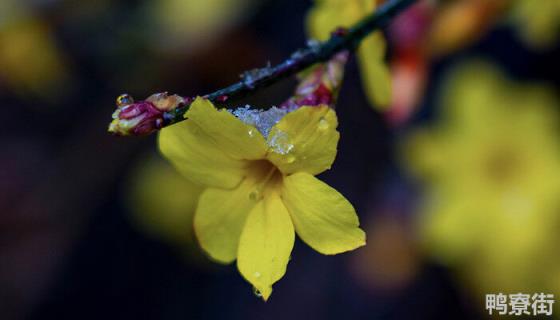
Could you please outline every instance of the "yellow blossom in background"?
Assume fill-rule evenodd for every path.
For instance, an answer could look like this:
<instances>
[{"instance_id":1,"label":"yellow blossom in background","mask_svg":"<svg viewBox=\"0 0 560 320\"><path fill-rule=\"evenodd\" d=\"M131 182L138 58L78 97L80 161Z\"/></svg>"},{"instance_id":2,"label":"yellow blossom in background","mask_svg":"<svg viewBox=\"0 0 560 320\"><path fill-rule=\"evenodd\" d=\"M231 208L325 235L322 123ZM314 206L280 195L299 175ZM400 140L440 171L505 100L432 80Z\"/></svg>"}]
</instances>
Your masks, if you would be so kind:
<instances>
[{"instance_id":1,"label":"yellow blossom in background","mask_svg":"<svg viewBox=\"0 0 560 320\"><path fill-rule=\"evenodd\" d=\"M255 5L259 3L253 0L230 0L226 1L220 0L160 0L147 3L147 10L156 22L156 24L161 30L155 33L156 37L156 41L160 42L163 48L176 49L184 49L187 47L192 50L196 47L203 45L220 35L224 33L250 13Z\"/></svg>"},{"instance_id":2,"label":"yellow blossom in background","mask_svg":"<svg viewBox=\"0 0 560 320\"><path fill-rule=\"evenodd\" d=\"M227 110L217 110L208 100L197 98L186 114L187 120L162 130L159 136L159 146L162 153L189 179L206 187L199 200L194 219L195 234L202 248L213 260L223 263L230 263L237 259L237 266L242 276L257 289L265 301L270 296L273 284L285 274L294 241L295 233L312 248L323 254L335 254L355 249L365 244L365 234L359 227L358 218L352 205L337 191L313 176L329 169L335 158L339 136L335 112L327 106L301 107L264 126L235 116ZM284 112L274 107L270 112Z\"/></svg>"},{"instance_id":3,"label":"yellow blossom in background","mask_svg":"<svg viewBox=\"0 0 560 320\"><path fill-rule=\"evenodd\" d=\"M440 3L434 6L433 16L427 39L427 50L430 55L437 56L446 55L459 50L475 42L488 32L503 15L511 0L453 0Z\"/></svg>"},{"instance_id":4,"label":"yellow blossom in background","mask_svg":"<svg viewBox=\"0 0 560 320\"><path fill-rule=\"evenodd\" d=\"M541 0L537 1L531 0L513 0L511 19L518 24L517 28L518 32L524 41L537 48L550 46L554 44L558 41L560 34L560 1L556 0Z\"/></svg>"},{"instance_id":5,"label":"yellow blossom in background","mask_svg":"<svg viewBox=\"0 0 560 320\"><path fill-rule=\"evenodd\" d=\"M517 31L524 42L535 48L545 48L556 43L560 34L560 1L554 0L452 0L438 5L434 13L433 22L429 32L428 47L431 54L438 55L448 54L470 45L479 39L501 21L510 22Z\"/></svg>"},{"instance_id":6,"label":"yellow blossom in background","mask_svg":"<svg viewBox=\"0 0 560 320\"><path fill-rule=\"evenodd\" d=\"M378 31L373 33L363 40L358 50L358 56L364 90L371 104L377 108L382 109L389 106L391 98L391 81L389 68L385 62L386 46L385 40L382 33ZM368 0L315 0L315 4L309 13L307 20L307 24L310 36L322 41L328 39L330 33L338 27L350 27L366 15L375 11L376 5L376 1Z\"/></svg>"},{"instance_id":7,"label":"yellow blossom in background","mask_svg":"<svg viewBox=\"0 0 560 320\"><path fill-rule=\"evenodd\" d=\"M176 246L188 253L190 253L194 243L193 225L192 221L198 199L203 189L181 175L167 162L161 158L151 157L141 161L137 168L132 171L128 185L126 201L131 213L130 219L136 227L150 236L163 241L171 245Z\"/></svg>"},{"instance_id":8,"label":"yellow blossom in background","mask_svg":"<svg viewBox=\"0 0 560 320\"><path fill-rule=\"evenodd\" d=\"M23 96L31 95L46 98L50 98L60 93L59 89L68 84L69 76L63 54L57 46L49 28L43 21L32 16L23 15L16 18L3 21L0 25L0 81L4 81L15 92Z\"/></svg>"},{"instance_id":9,"label":"yellow blossom in background","mask_svg":"<svg viewBox=\"0 0 560 320\"><path fill-rule=\"evenodd\" d=\"M560 294L560 258L556 245L560 240L560 151L558 143L558 101L549 87L533 84L519 84L511 81L487 63L473 62L461 66L447 78L440 104L439 120L430 126L419 129L407 138L403 150L403 164L424 184L425 198L420 210L419 224L421 237L426 250L443 263L454 268L469 285L480 293L499 292L547 292Z\"/></svg>"}]
</instances>

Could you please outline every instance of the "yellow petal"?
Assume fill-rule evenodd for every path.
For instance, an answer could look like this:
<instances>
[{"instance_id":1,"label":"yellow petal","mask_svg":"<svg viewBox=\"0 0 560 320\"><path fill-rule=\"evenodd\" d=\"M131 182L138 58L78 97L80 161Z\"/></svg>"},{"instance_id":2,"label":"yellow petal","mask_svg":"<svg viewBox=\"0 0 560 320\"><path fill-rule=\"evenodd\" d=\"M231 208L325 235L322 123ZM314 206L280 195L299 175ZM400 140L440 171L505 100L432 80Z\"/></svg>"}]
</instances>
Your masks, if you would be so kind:
<instances>
[{"instance_id":1,"label":"yellow petal","mask_svg":"<svg viewBox=\"0 0 560 320\"><path fill-rule=\"evenodd\" d=\"M282 201L277 193L266 194L264 199L257 204L248 217L240 239L237 264L240 272L261 294L266 302L272 291L272 285L284 276L294 242L294 228L288 212Z\"/></svg>"},{"instance_id":2,"label":"yellow petal","mask_svg":"<svg viewBox=\"0 0 560 320\"><path fill-rule=\"evenodd\" d=\"M335 254L355 249L365 244L365 234L359 227L359 221L353 206L339 193L334 189L311 175L304 173L297 173L284 178L284 185L282 193L282 197L291 217L298 235L302 240L318 252L325 254Z\"/></svg>"},{"instance_id":3,"label":"yellow petal","mask_svg":"<svg viewBox=\"0 0 560 320\"><path fill-rule=\"evenodd\" d=\"M251 193L255 187L255 180L247 177L238 187L232 190L227 190L214 188L210 188L204 191L200 197L198 206L195 213L194 224L195 233L201 246L210 257L219 262L225 263L229 263L235 260L237 254L239 239L248 214L253 208L257 202L251 198Z\"/></svg>"},{"instance_id":4,"label":"yellow petal","mask_svg":"<svg viewBox=\"0 0 560 320\"><path fill-rule=\"evenodd\" d=\"M389 69L385 61L385 54L386 46L384 38L381 32L375 32L367 37L362 43L358 51L359 61L363 86L366 94L371 104L377 108L382 109L390 104L391 94L391 82ZM340 26L345 27L350 27L365 16L375 11L376 7L376 1L370 0L328 0L324 1L317 1L314 7L310 11L307 18L307 28L311 36L320 40L326 40L334 29Z\"/></svg>"},{"instance_id":5,"label":"yellow petal","mask_svg":"<svg viewBox=\"0 0 560 320\"><path fill-rule=\"evenodd\" d=\"M360 69L363 87L366 94L371 104L378 109L383 109L390 104L391 96L391 78L389 69L385 61L385 51L386 45L383 36L380 32L376 32L363 41L358 51Z\"/></svg>"},{"instance_id":6,"label":"yellow petal","mask_svg":"<svg viewBox=\"0 0 560 320\"><path fill-rule=\"evenodd\" d=\"M245 172L246 161L234 159L226 154L216 145L211 137L204 132L197 124L189 120L164 128L160 132L158 141L160 152L186 177L196 183L201 185L228 188L232 188L239 184Z\"/></svg>"},{"instance_id":7,"label":"yellow petal","mask_svg":"<svg viewBox=\"0 0 560 320\"><path fill-rule=\"evenodd\" d=\"M296 172L306 172L315 175L320 173L330 168L336 156L337 146L339 138L339 134L336 128L338 124L336 115L334 111L326 106L318 107L302 107L286 115L272 128L268 138L268 145L271 147L266 157L285 174L290 174Z\"/></svg>"},{"instance_id":8,"label":"yellow petal","mask_svg":"<svg viewBox=\"0 0 560 320\"><path fill-rule=\"evenodd\" d=\"M356 0L328 0L326 1L315 1L315 5L309 12L307 19L307 28L312 38L323 41L328 39L332 31L338 27L349 27L356 23L363 16L369 12L364 9L363 4ZM367 0L370 2L375 2Z\"/></svg>"},{"instance_id":9,"label":"yellow petal","mask_svg":"<svg viewBox=\"0 0 560 320\"><path fill-rule=\"evenodd\" d=\"M537 49L543 49L555 44L560 34L560 4L558 1L551 0L547 1L516 1L512 6L511 15L514 21L518 24L517 29L523 40Z\"/></svg>"},{"instance_id":10,"label":"yellow petal","mask_svg":"<svg viewBox=\"0 0 560 320\"><path fill-rule=\"evenodd\" d=\"M244 123L225 109L217 110L209 100L198 97L191 105L185 117L197 124L205 134L207 134L216 145L220 149L235 159L245 159L254 160L264 158L266 151L266 146L264 138L257 129Z\"/></svg>"}]
</instances>

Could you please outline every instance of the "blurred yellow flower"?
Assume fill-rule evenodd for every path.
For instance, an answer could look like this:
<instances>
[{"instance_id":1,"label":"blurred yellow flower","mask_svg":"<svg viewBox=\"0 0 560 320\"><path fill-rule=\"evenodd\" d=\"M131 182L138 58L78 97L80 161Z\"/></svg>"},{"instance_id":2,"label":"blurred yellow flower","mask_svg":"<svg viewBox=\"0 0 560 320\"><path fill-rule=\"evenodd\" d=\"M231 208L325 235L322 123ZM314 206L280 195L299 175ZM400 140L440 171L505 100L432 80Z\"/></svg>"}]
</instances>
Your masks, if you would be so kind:
<instances>
[{"instance_id":1,"label":"blurred yellow flower","mask_svg":"<svg viewBox=\"0 0 560 320\"><path fill-rule=\"evenodd\" d=\"M183 49L187 47L192 50L195 47L202 46L206 44L217 36L221 35L241 20L251 12L253 7L260 2L252 0L231 0L227 1L219 0L160 0L147 3L146 11L152 16L160 30L154 34L157 40L162 45L157 48L173 49Z\"/></svg>"},{"instance_id":2,"label":"blurred yellow flower","mask_svg":"<svg viewBox=\"0 0 560 320\"><path fill-rule=\"evenodd\" d=\"M429 36L429 49L432 54L439 55L450 53L471 44L479 39L497 23L504 18L513 24L523 40L532 47L541 48L555 44L560 34L560 0L494 0L490 1L484 0L454 0L445 2L438 6L434 14L433 22Z\"/></svg>"},{"instance_id":3,"label":"blurred yellow flower","mask_svg":"<svg viewBox=\"0 0 560 320\"><path fill-rule=\"evenodd\" d=\"M54 40L48 26L40 20L31 16L22 16L4 23L0 24L0 67L1 71L0 76L15 92L24 96L29 95L50 98L60 93L60 88L68 84L69 76L63 53L59 49Z\"/></svg>"},{"instance_id":4,"label":"blurred yellow flower","mask_svg":"<svg viewBox=\"0 0 560 320\"><path fill-rule=\"evenodd\" d=\"M430 54L436 56L449 54L470 45L479 39L494 26L497 20L503 16L510 0L453 0L439 3L434 8L432 23L428 33L427 48Z\"/></svg>"},{"instance_id":5,"label":"blurred yellow flower","mask_svg":"<svg viewBox=\"0 0 560 320\"><path fill-rule=\"evenodd\" d=\"M556 0L542 0L538 1L530 0L513 0L512 11L512 18L518 25L517 29L523 40L537 48L544 47L557 43L560 35L560 1Z\"/></svg>"},{"instance_id":6,"label":"blurred yellow flower","mask_svg":"<svg viewBox=\"0 0 560 320\"><path fill-rule=\"evenodd\" d=\"M362 80L364 90L371 104L377 108L383 109L389 106L391 98L391 81L389 68L385 62L386 44L382 33L378 31L373 33L362 42L358 50L358 54ZM357 22L366 15L374 12L376 5L376 1L368 0L315 0L315 5L308 14L307 23L308 29L311 36L319 40L326 40L337 27L349 27Z\"/></svg>"},{"instance_id":7,"label":"blurred yellow flower","mask_svg":"<svg viewBox=\"0 0 560 320\"><path fill-rule=\"evenodd\" d=\"M160 158L151 157L141 161L138 167L133 170L128 184L127 203L130 209L131 219L134 225L152 237L163 240L167 243L178 247L182 250L189 252L194 243L193 226L192 221L198 200L203 188L193 183L181 175L167 162Z\"/></svg>"},{"instance_id":8,"label":"blurred yellow flower","mask_svg":"<svg viewBox=\"0 0 560 320\"><path fill-rule=\"evenodd\" d=\"M208 100L197 98L186 114L187 120L162 130L159 136L159 146L162 153L189 179L206 187L199 200L194 219L195 234L201 246L212 259L222 263L230 263L237 259L237 265L240 272L260 293L265 301L270 296L273 284L285 274L296 232L302 240L319 252L325 254L335 254L354 249L365 244L365 234L359 227L358 218L352 205L337 191L313 176L329 169L334 160L339 137L335 112L327 106L302 107L290 112L285 109L274 108L260 113L254 110L241 108L231 113L227 110L217 110Z\"/></svg>"},{"instance_id":9,"label":"blurred yellow flower","mask_svg":"<svg viewBox=\"0 0 560 320\"><path fill-rule=\"evenodd\" d=\"M411 135L404 145L404 165L425 184L425 201L421 207L420 230L426 249L445 264L455 267L474 289L480 292L552 292L560 295L560 259L556 246L560 238L558 231L560 224L560 156L557 121L559 104L551 89L542 85L513 83L489 65L480 62L463 65L447 79L438 122Z\"/></svg>"}]
</instances>

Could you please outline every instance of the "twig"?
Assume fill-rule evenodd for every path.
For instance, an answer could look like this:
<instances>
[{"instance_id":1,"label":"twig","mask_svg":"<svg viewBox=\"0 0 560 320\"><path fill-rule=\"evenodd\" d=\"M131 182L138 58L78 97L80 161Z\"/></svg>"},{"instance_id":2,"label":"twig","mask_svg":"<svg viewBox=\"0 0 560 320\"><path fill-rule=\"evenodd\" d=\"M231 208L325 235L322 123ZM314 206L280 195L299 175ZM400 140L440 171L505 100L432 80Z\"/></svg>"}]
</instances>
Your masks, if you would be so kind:
<instances>
[{"instance_id":1,"label":"twig","mask_svg":"<svg viewBox=\"0 0 560 320\"><path fill-rule=\"evenodd\" d=\"M241 81L229 86L203 96L211 101L218 107L224 107L226 103L243 97L259 89L270 85L299 72L317 63L325 62L337 53L345 50L352 51L356 49L364 38L372 32L386 25L396 15L417 0L390 0L349 29L340 28L334 31L329 40L323 42L309 41L306 48L295 51L290 57L283 62L275 66L270 66L245 72L241 77ZM161 128L185 120L184 115L189 109L192 99L184 98L171 110L163 112L160 117L156 119L155 125L147 130L129 133L133 135L139 135L148 134ZM133 104L140 104L145 102L141 101ZM149 109L149 105L141 107Z\"/></svg>"}]
</instances>

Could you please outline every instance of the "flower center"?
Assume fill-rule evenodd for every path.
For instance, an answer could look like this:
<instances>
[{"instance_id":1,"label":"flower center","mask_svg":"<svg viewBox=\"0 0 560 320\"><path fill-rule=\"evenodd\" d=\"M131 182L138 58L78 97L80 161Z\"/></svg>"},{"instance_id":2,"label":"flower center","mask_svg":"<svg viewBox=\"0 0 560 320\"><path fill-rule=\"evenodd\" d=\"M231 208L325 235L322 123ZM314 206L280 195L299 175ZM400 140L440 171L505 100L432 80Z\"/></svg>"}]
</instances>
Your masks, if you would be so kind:
<instances>
[{"instance_id":1,"label":"flower center","mask_svg":"<svg viewBox=\"0 0 560 320\"><path fill-rule=\"evenodd\" d=\"M512 150L502 149L500 150L493 150L489 156L485 161L484 166L487 177L492 181L500 184L509 183L514 178L516 174L521 168L521 162L520 155Z\"/></svg>"},{"instance_id":2,"label":"flower center","mask_svg":"<svg viewBox=\"0 0 560 320\"><path fill-rule=\"evenodd\" d=\"M254 186L252 190L249 194L249 197L251 200L258 201L264 197L267 193L272 192L279 186L282 180L282 175L278 168L271 163L270 161L266 160L255 160L250 163L250 168L251 175L254 180Z\"/></svg>"}]
</instances>

